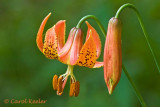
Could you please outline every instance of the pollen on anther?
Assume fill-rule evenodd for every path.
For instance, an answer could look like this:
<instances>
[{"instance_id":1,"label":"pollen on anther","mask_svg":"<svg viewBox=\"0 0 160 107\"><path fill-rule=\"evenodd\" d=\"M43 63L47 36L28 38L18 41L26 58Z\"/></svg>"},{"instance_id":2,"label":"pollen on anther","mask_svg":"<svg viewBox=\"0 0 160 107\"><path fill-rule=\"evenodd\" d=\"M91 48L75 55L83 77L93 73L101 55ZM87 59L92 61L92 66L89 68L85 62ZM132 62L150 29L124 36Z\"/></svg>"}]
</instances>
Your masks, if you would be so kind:
<instances>
[{"instance_id":1,"label":"pollen on anther","mask_svg":"<svg viewBox=\"0 0 160 107\"><path fill-rule=\"evenodd\" d=\"M59 94L57 95L61 95L63 91L62 85L63 83L62 79L63 81L63 77L62 76L58 78L57 93ZM61 94L60 94L60 93L61 93Z\"/></svg>"},{"instance_id":2,"label":"pollen on anther","mask_svg":"<svg viewBox=\"0 0 160 107\"><path fill-rule=\"evenodd\" d=\"M70 82L70 89L69 96L72 96L70 97L74 96L75 88L75 83L76 82L72 83L72 79Z\"/></svg>"},{"instance_id":3,"label":"pollen on anther","mask_svg":"<svg viewBox=\"0 0 160 107\"><path fill-rule=\"evenodd\" d=\"M53 80L53 89L56 90L57 90L58 80L58 76L56 75L54 75Z\"/></svg>"},{"instance_id":4,"label":"pollen on anther","mask_svg":"<svg viewBox=\"0 0 160 107\"><path fill-rule=\"evenodd\" d=\"M80 85L79 81L76 81L75 84L75 91L74 95L76 98L79 94L80 89Z\"/></svg>"}]
</instances>

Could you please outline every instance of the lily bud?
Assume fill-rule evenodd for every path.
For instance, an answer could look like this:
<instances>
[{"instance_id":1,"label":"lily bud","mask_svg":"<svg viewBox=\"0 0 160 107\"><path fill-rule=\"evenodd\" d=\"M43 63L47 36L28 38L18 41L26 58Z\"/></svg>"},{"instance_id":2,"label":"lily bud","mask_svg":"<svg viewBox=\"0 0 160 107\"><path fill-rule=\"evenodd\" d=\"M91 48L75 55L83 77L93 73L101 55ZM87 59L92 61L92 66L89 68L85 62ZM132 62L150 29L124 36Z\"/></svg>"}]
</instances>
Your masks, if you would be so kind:
<instances>
[{"instance_id":1,"label":"lily bud","mask_svg":"<svg viewBox=\"0 0 160 107\"><path fill-rule=\"evenodd\" d=\"M106 84L108 88L109 94L113 94L112 93L114 89L118 83L120 79L121 75L122 67L122 61L121 44L121 23L119 19L113 17L113 18L110 19L108 26L107 36L106 38L104 52L104 77Z\"/></svg>"}]
</instances>

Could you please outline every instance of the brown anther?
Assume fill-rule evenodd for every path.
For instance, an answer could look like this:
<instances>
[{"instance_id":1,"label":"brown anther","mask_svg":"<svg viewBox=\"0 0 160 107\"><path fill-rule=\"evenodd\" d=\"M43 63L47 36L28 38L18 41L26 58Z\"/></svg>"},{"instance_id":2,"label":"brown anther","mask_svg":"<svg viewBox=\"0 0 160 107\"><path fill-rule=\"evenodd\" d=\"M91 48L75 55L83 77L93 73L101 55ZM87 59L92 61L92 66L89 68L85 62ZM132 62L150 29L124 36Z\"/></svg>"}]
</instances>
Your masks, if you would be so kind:
<instances>
[{"instance_id":1,"label":"brown anther","mask_svg":"<svg viewBox=\"0 0 160 107\"><path fill-rule=\"evenodd\" d=\"M71 78L70 83L70 89L69 96L73 97L72 96L74 95L75 89L75 82L73 83Z\"/></svg>"},{"instance_id":2,"label":"brown anther","mask_svg":"<svg viewBox=\"0 0 160 107\"><path fill-rule=\"evenodd\" d=\"M63 91L62 85L63 83L62 79L63 81L63 77L62 76L58 78L57 93L58 95L62 95Z\"/></svg>"},{"instance_id":3,"label":"brown anther","mask_svg":"<svg viewBox=\"0 0 160 107\"><path fill-rule=\"evenodd\" d=\"M79 81L76 81L75 84L75 89L74 96L77 97L79 95L80 85Z\"/></svg>"},{"instance_id":4,"label":"brown anther","mask_svg":"<svg viewBox=\"0 0 160 107\"><path fill-rule=\"evenodd\" d=\"M56 75L54 75L53 80L53 89L56 90L57 90L58 78L58 76Z\"/></svg>"},{"instance_id":5,"label":"brown anther","mask_svg":"<svg viewBox=\"0 0 160 107\"><path fill-rule=\"evenodd\" d=\"M70 91L69 96L73 96L77 97L79 95L80 85L79 81L74 82L73 83L71 79L70 84Z\"/></svg>"}]
</instances>

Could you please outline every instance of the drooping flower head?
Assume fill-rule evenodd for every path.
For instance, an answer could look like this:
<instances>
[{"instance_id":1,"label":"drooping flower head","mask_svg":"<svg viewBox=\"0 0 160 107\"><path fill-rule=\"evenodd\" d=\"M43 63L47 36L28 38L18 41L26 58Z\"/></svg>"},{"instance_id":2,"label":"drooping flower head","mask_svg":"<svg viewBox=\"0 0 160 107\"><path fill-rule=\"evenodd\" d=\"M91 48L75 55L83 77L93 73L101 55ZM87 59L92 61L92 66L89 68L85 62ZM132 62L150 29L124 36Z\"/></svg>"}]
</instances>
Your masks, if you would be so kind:
<instances>
[{"instance_id":1,"label":"drooping flower head","mask_svg":"<svg viewBox=\"0 0 160 107\"><path fill-rule=\"evenodd\" d=\"M80 86L78 81L76 81L76 79L73 74L73 66L75 65L87 67L92 68L96 68L101 67L103 66L103 62L98 62L97 59L99 58L101 51L101 42L98 34L94 28L87 22L86 23L88 27L88 29L85 43L83 45L83 36L82 29L74 27L75 28L72 28L70 32L67 40L65 44L65 29L66 25L65 24L65 20L61 20L57 22L54 26L47 30L44 41L44 43L43 44L43 39L42 37L44 28L47 21L51 14L50 12L50 14L46 16L46 17L41 24L37 36L37 45L40 50L47 58L52 59L56 59L63 63L68 65L68 68L65 74L61 75L58 79L58 77L56 74L53 78L53 89L56 90L57 90L57 95L61 95L62 94L69 75L70 77L71 75L70 86L70 96L78 96Z\"/></svg>"},{"instance_id":2,"label":"drooping flower head","mask_svg":"<svg viewBox=\"0 0 160 107\"><path fill-rule=\"evenodd\" d=\"M109 94L112 94L113 91L119 81L121 76L122 66L122 60L121 43L121 23L119 19L113 17L113 18L110 19L108 26L107 36L106 39L104 51L104 78L108 88Z\"/></svg>"}]
</instances>

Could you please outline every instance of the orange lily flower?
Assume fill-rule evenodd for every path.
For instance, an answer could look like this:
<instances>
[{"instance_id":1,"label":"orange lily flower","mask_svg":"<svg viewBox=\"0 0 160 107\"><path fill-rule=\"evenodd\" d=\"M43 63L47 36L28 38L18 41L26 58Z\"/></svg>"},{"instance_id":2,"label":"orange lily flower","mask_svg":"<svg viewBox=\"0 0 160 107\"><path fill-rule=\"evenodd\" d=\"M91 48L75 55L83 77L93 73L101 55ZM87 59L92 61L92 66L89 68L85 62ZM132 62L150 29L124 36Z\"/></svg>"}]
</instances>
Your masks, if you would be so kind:
<instances>
[{"instance_id":1,"label":"orange lily flower","mask_svg":"<svg viewBox=\"0 0 160 107\"><path fill-rule=\"evenodd\" d=\"M72 28L70 32L67 40L65 44L65 29L66 25L65 24L65 20L61 20L57 22L54 26L47 30L45 37L44 44L43 41L43 37L42 36L45 25L47 21L51 14L50 12L45 18L41 24L38 32L36 41L39 49L47 58L52 59L56 59L63 63L68 65L68 68L65 74L61 75L58 79L58 77L56 74L53 78L53 89L56 90L57 90L57 95L61 95L62 94L69 75L71 78L70 84L71 82L70 89L70 96L78 96L80 86L78 81L76 81L76 79L73 74L73 66L75 65L87 67L92 68L98 68L103 66L103 62L101 62L95 61L99 58L101 51L101 42L98 34L94 28L87 22L86 23L88 27L88 29L85 43L83 45L83 34L81 29L76 27Z\"/></svg>"},{"instance_id":2,"label":"orange lily flower","mask_svg":"<svg viewBox=\"0 0 160 107\"><path fill-rule=\"evenodd\" d=\"M116 18L111 18L108 25L108 30L105 44L104 53L104 77L106 84L108 88L109 94L113 94L112 93L114 89L118 83L120 79L121 75L122 67L122 60L121 39L121 22Z\"/></svg>"}]
</instances>

